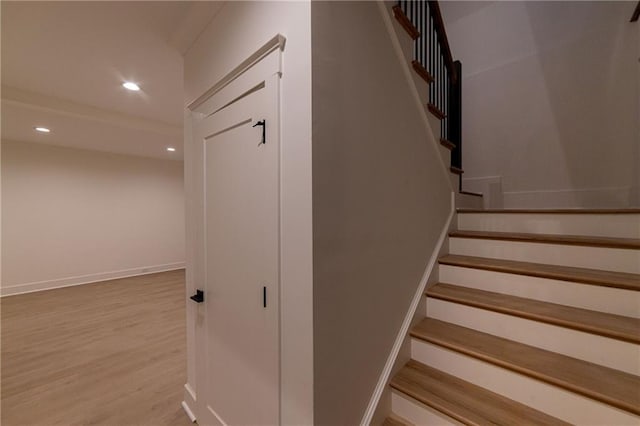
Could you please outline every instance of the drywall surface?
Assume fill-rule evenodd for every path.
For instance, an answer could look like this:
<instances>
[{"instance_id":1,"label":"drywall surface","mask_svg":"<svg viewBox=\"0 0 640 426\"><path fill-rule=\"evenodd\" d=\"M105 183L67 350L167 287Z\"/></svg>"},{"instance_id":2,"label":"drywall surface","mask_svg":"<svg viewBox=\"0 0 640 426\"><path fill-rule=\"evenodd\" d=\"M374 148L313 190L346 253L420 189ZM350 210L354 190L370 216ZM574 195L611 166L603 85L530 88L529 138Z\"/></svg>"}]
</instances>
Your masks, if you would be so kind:
<instances>
[{"instance_id":1,"label":"drywall surface","mask_svg":"<svg viewBox=\"0 0 640 426\"><path fill-rule=\"evenodd\" d=\"M226 2L186 54L184 71L185 105L197 98L277 34L283 35L287 40L282 54L282 77L280 81L281 187L281 280L281 424L313 424L313 386L312 279L311 140L311 52L310 1L288 2L248 1L244 2ZM197 247L199 231L191 225L197 224L197 207L192 204L191 192L197 188L194 159L188 159L190 147L185 146L185 170L188 215L187 246ZM194 290L197 274L199 257L196 249L188 249L187 270L187 287ZM195 342L188 338L188 387L196 390L195 353ZM195 308L191 305L188 309L188 329L195 328L196 319ZM186 146L190 136L186 128Z\"/></svg>"},{"instance_id":2,"label":"drywall surface","mask_svg":"<svg viewBox=\"0 0 640 426\"><path fill-rule=\"evenodd\" d=\"M314 378L315 425L352 425L360 423L448 215L450 206L450 184L441 164L437 147L415 100L382 18L381 10L376 2L312 2L313 132L313 178Z\"/></svg>"},{"instance_id":3,"label":"drywall surface","mask_svg":"<svg viewBox=\"0 0 640 426\"><path fill-rule=\"evenodd\" d=\"M182 267L184 263L184 206L182 162L151 159L21 142L2 141L2 284L2 295L37 290Z\"/></svg>"},{"instance_id":4,"label":"drywall surface","mask_svg":"<svg viewBox=\"0 0 640 426\"><path fill-rule=\"evenodd\" d=\"M441 6L454 58L462 60L463 78L463 164L466 189L488 192L490 183L503 188L503 207L622 207L637 204L640 133L639 87L640 25L628 22L635 6L634 2L529 2L442 2Z\"/></svg>"}]
</instances>

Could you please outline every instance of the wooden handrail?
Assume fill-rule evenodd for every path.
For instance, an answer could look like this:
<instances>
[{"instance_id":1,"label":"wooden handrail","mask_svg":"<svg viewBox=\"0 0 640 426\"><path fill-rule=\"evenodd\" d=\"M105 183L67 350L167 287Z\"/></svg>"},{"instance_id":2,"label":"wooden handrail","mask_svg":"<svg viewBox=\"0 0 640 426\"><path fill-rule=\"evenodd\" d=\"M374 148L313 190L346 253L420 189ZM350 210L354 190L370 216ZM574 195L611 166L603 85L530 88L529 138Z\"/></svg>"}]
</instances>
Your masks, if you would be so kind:
<instances>
[{"instance_id":1,"label":"wooden handrail","mask_svg":"<svg viewBox=\"0 0 640 426\"><path fill-rule=\"evenodd\" d=\"M640 0L637 5L630 21L631 22L637 22L640 17Z\"/></svg>"},{"instance_id":2,"label":"wooden handrail","mask_svg":"<svg viewBox=\"0 0 640 426\"><path fill-rule=\"evenodd\" d=\"M447 36L438 1L430 0L428 2L430 7L433 12L435 28L439 42L444 50L445 65L447 68L453 82L457 81L457 75L453 58Z\"/></svg>"}]
</instances>

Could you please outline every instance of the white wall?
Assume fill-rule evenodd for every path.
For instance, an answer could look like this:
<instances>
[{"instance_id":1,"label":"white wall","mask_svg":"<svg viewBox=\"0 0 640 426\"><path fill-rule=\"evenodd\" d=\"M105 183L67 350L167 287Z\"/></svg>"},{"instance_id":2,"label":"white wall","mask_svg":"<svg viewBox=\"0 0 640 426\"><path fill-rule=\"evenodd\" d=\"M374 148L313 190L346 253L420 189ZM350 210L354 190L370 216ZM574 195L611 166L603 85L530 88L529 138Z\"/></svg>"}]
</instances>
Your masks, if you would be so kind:
<instances>
[{"instance_id":1,"label":"white wall","mask_svg":"<svg viewBox=\"0 0 640 426\"><path fill-rule=\"evenodd\" d=\"M281 223L281 423L286 424L313 424L312 262L311 159L311 52L310 5L309 1L289 2L259 2L227 2L185 55L185 106L197 98L278 33L287 38L283 54L281 89ZM197 210L193 203L193 190L197 187L187 133L185 147L185 176L187 203L187 291L195 291L197 281L204 278L197 276L199 258L195 250L199 233L195 227ZM187 313L188 331L187 337L188 377L186 401L195 396L191 393L196 389L195 352L197 342L193 333L197 319L197 309L189 304Z\"/></svg>"},{"instance_id":2,"label":"white wall","mask_svg":"<svg viewBox=\"0 0 640 426\"><path fill-rule=\"evenodd\" d=\"M438 147L420 104L416 102L402 64L394 48L377 2L320 2L312 2L313 120L313 177L314 379L315 423L321 425L355 425L360 423L381 375L449 214L451 193L448 171L442 166Z\"/></svg>"},{"instance_id":3,"label":"white wall","mask_svg":"<svg viewBox=\"0 0 640 426\"><path fill-rule=\"evenodd\" d=\"M182 162L151 159L21 142L2 141L2 273L1 290L3 295L37 290L182 267L184 263L184 207Z\"/></svg>"},{"instance_id":4,"label":"white wall","mask_svg":"<svg viewBox=\"0 0 640 426\"><path fill-rule=\"evenodd\" d=\"M442 10L454 57L463 61L463 160L465 189L487 191L490 183L504 192L504 200L490 194L495 207L516 207L623 207L637 203L640 132L639 85L640 67L638 56L640 49L639 24L628 23L636 2L531 2L441 2Z\"/></svg>"}]
</instances>

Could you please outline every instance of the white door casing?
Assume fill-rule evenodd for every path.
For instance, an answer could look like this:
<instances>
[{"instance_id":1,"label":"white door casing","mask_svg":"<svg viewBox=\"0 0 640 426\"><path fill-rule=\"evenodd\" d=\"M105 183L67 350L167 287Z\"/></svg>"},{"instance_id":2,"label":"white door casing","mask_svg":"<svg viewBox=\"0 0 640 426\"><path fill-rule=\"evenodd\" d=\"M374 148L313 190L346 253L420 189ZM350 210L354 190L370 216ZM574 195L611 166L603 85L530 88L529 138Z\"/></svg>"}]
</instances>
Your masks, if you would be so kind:
<instances>
[{"instance_id":1,"label":"white door casing","mask_svg":"<svg viewBox=\"0 0 640 426\"><path fill-rule=\"evenodd\" d=\"M276 44L270 51L257 51L253 62L240 64L236 75L206 93L191 105L191 134L196 177L199 238L195 277L204 291L204 303L199 305L196 323L196 414L199 424L278 424L280 420L280 312L279 308L280 260L280 180L279 89L281 53ZM252 127L261 120L265 120L265 143L262 143L262 126ZM266 293L266 307L263 299Z\"/></svg>"}]
</instances>

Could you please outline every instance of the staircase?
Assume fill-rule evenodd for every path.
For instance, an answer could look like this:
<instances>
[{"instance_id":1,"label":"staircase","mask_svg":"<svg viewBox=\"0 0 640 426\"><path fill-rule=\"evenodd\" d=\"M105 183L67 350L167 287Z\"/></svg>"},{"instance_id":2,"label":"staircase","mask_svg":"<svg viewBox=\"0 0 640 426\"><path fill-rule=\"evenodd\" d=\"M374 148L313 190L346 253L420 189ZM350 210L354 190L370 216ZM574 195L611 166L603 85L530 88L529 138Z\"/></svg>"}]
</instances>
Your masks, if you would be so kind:
<instances>
[{"instance_id":1,"label":"staircase","mask_svg":"<svg viewBox=\"0 0 640 426\"><path fill-rule=\"evenodd\" d=\"M449 233L449 254L439 259L439 281L426 290L426 317L410 329L411 359L390 381L392 413L386 425L467 424L586 424L613 425L640 424L640 210L574 210L516 211L460 210L457 215L457 230Z\"/></svg>"}]
</instances>

